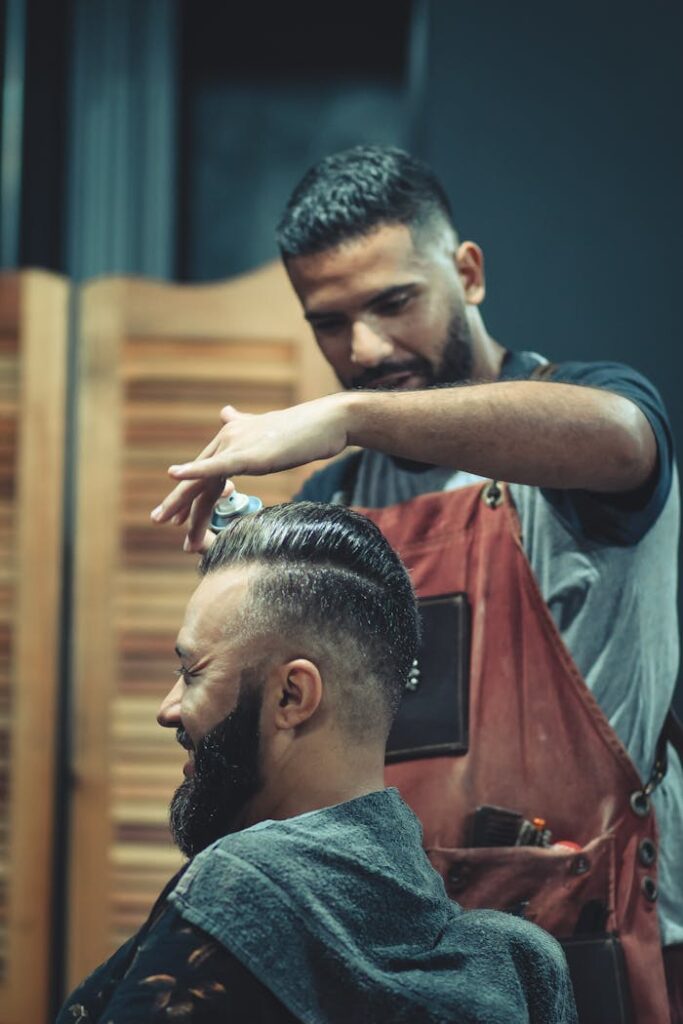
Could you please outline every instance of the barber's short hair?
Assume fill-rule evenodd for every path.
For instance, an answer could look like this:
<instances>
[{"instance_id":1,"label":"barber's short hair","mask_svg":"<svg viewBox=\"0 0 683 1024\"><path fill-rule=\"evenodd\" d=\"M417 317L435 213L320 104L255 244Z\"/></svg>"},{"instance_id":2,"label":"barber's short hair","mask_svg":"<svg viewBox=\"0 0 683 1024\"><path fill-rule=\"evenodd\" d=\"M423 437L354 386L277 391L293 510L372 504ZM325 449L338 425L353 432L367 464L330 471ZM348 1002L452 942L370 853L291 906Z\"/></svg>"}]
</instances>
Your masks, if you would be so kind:
<instances>
[{"instance_id":1,"label":"barber's short hair","mask_svg":"<svg viewBox=\"0 0 683 1024\"><path fill-rule=\"evenodd\" d=\"M292 193L278 226L276 238L283 259L322 252L351 239L368 234L382 225L406 224L414 234L439 217L453 227L450 203L442 186L429 166L399 148L386 146L358 146L326 157L308 171Z\"/></svg>"},{"instance_id":2,"label":"barber's short hair","mask_svg":"<svg viewBox=\"0 0 683 1024\"><path fill-rule=\"evenodd\" d=\"M419 616L413 589L407 571L376 525L364 516L342 506L309 502L280 504L234 519L203 556L199 569L201 575L240 566L257 568L249 588L249 604L244 625L248 634L285 638L295 646L301 639L324 653L336 677L341 677L345 691L338 702L349 724L359 732L383 730L387 734L414 661L419 637Z\"/></svg>"}]
</instances>

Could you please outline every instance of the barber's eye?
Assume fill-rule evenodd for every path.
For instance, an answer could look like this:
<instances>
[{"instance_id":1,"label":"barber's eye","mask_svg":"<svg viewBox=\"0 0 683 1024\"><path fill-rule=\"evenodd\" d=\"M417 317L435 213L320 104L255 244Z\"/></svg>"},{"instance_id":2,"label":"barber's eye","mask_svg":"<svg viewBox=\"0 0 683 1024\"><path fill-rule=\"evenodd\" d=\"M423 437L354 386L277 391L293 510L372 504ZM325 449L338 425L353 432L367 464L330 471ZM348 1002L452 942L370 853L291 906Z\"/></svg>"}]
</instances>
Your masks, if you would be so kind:
<instances>
[{"instance_id":1,"label":"barber's eye","mask_svg":"<svg viewBox=\"0 0 683 1024\"><path fill-rule=\"evenodd\" d=\"M383 303L379 307L379 313L386 315L394 315L400 313L406 306L412 296L406 295L402 295L391 299Z\"/></svg>"},{"instance_id":2,"label":"barber's eye","mask_svg":"<svg viewBox=\"0 0 683 1024\"><path fill-rule=\"evenodd\" d=\"M329 321L317 322L315 325L315 329L316 333L330 335L340 331L344 326L344 321Z\"/></svg>"}]
</instances>

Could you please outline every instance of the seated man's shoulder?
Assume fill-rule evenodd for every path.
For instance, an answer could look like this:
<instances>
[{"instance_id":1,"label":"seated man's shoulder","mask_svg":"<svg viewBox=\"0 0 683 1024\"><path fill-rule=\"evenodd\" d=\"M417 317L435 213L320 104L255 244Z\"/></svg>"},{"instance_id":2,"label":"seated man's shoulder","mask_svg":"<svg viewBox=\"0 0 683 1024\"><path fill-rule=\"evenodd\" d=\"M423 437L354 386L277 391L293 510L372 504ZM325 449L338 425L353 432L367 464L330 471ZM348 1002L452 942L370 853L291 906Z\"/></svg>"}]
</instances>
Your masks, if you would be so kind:
<instances>
[{"instance_id":1,"label":"seated man's shoulder","mask_svg":"<svg viewBox=\"0 0 683 1024\"><path fill-rule=\"evenodd\" d=\"M562 948L555 938L542 928L516 915L493 910L464 910L459 919L460 927L474 936L479 936L484 944L487 938L500 950L502 942L513 956L529 956L545 959L550 967L554 964L561 971L565 970L566 962Z\"/></svg>"},{"instance_id":2,"label":"seated man's shoulder","mask_svg":"<svg viewBox=\"0 0 683 1024\"><path fill-rule=\"evenodd\" d=\"M476 952L479 960L478 969L483 977L495 975L502 982L505 977L514 974L524 992L531 1020L551 1024L573 1024L577 1019L571 983L565 955L557 940L540 927L514 915L492 910L465 910L457 919L461 934Z\"/></svg>"}]
</instances>

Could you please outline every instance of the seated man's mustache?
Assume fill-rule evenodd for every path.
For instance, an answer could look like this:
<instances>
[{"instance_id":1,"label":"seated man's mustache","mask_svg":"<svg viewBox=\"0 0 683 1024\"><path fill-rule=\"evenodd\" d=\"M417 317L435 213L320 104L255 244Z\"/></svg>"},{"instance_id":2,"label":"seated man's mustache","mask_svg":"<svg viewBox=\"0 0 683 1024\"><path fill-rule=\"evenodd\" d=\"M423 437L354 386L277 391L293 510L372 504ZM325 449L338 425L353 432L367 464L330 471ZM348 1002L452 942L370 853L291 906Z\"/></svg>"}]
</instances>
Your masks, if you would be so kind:
<instances>
[{"instance_id":1,"label":"seated man's mustache","mask_svg":"<svg viewBox=\"0 0 683 1024\"><path fill-rule=\"evenodd\" d=\"M194 751L194 745L187 733L182 727L179 727L176 732L177 742L185 749L189 751Z\"/></svg>"}]
</instances>

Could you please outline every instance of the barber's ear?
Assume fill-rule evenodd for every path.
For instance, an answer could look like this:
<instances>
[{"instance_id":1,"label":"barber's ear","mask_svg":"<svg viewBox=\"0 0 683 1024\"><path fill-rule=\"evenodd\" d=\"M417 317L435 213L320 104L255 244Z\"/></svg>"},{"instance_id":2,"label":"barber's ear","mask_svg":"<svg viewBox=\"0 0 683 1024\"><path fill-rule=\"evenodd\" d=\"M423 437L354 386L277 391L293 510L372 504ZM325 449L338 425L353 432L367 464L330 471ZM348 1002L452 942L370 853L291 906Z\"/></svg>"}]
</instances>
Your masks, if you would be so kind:
<instances>
[{"instance_id":1,"label":"barber's ear","mask_svg":"<svg viewBox=\"0 0 683 1024\"><path fill-rule=\"evenodd\" d=\"M455 255L455 262L457 270L462 282L466 300L468 304L479 305L485 297L485 281L483 252L475 242L465 241L459 245Z\"/></svg>"},{"instance_id":2,"label":"barber's ear","mask_svg":"<svg viewBox=\"0 0 683 1024\"><path fill-rule=\"evenodd\" d=\"M321 703L323 691L322 679L317 666L309 659L296 659L277 667L273 682L275 689L276 704L274 710L274 725L280 729L293 729L303 724L314 715Z\"/></svg>"}]
</instances>

